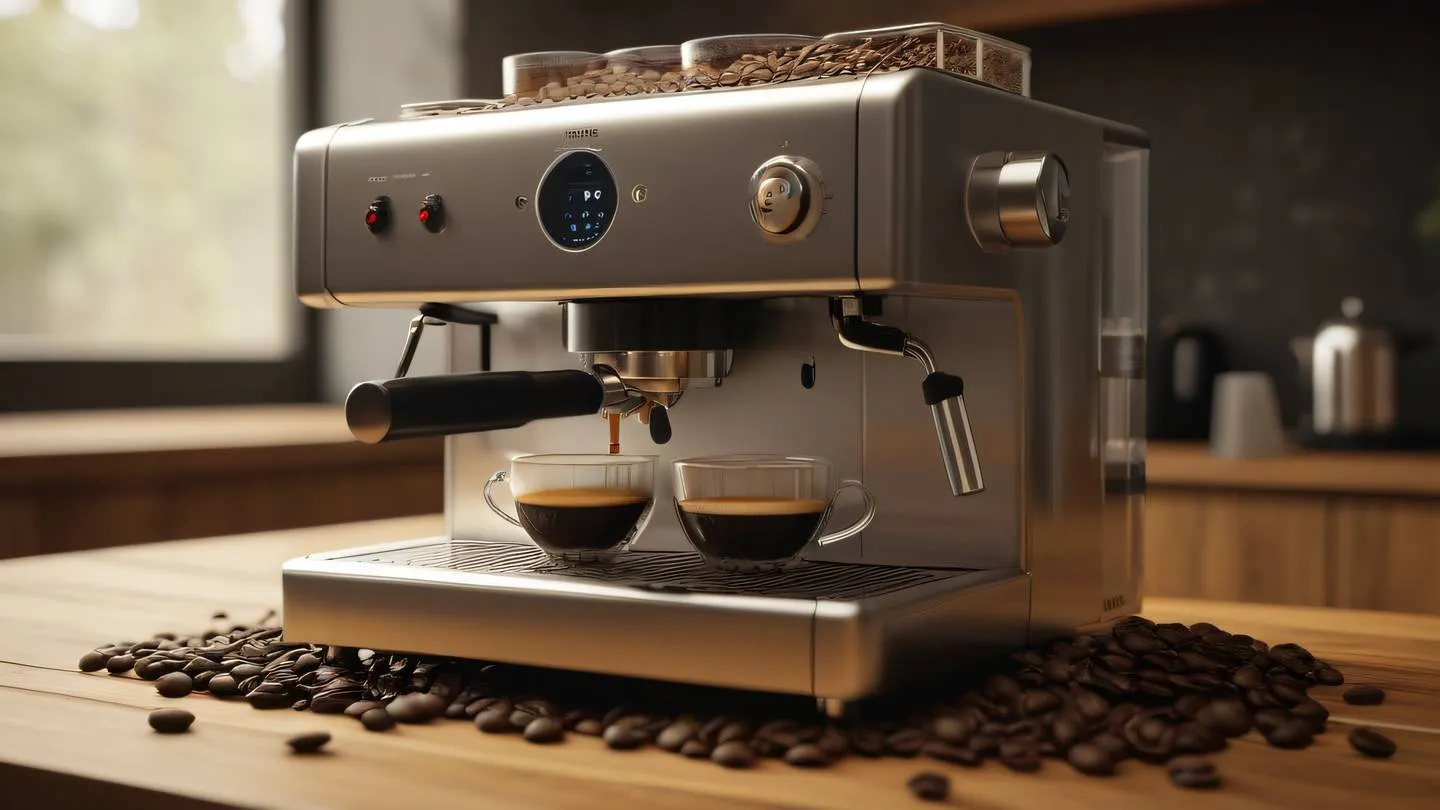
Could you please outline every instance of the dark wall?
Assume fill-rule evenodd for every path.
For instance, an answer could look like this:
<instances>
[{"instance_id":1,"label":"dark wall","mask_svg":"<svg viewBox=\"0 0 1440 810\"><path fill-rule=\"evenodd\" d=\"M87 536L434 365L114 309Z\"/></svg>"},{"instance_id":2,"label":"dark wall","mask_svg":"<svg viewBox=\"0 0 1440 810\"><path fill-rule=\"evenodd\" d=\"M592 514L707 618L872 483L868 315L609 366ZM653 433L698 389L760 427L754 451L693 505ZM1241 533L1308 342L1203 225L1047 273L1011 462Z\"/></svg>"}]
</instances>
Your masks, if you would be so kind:
<instances>
[{"instance_id":1,"label":"dark wall","mask_svg":"<svg viewBox=\"0 0 1440 810\"><path fill-rule=\"evenodd\" d=\"M1296 13L1294 4L1270 4L1073 25L1010 34L1033 51L1032 89L1034 97L1140 126L1152 135L1151 334L1167 319L1204 322L1218 329L1234 368L1269 371L1277 380L1286 417L1292 422L1308 401L1287 343L1337 313L1343 296L1361 296L1368 316L1440 330L1440 262L1416 238L1417 217L1440 193L1440 37L1422 22L1395 12L1397 3L1370 2L1364 15ZM1440 352L1432 350L1403 361L1401 386L1401 416L1407 423L1437 425L1440 408Z\"/></svg>"},{"instance_id":2,"label":"dark wall","mask_svg":"<svg viewBox=\"0 0 1440 810\"><path fill-rule=\"evenodd\" d=\"M1388 0L1375 0L1364 15L1328 15L1298 11L1308 4L1262 3L1002 33L1034 51L1033 96L1142 127L1152 134L1151 335L1168 319L1204 322L1220 330L1233 368L1265 370L1276 378L1288 422L1309 404L1287 343L1292 336L1311 333L1350 294L1364 298L1367 315L1440 330L1440 262L1425 259L1415 234L1417 215L1440 191L1440 39ZM650 0L615 0L600 7L588 0L561 0L541 6L476 2L468 5L466 92L481 97L498 95L502 55L529 50L579 48L598 50L740 31L793 31L811 33L950 17L951 2L923 0L898 11L868 4L814 0L769 4L657 4ZM1406 422L1440 425L1440 350L1407 359L1403 367L1401 411Z\"/></svg>"}]
</instances>

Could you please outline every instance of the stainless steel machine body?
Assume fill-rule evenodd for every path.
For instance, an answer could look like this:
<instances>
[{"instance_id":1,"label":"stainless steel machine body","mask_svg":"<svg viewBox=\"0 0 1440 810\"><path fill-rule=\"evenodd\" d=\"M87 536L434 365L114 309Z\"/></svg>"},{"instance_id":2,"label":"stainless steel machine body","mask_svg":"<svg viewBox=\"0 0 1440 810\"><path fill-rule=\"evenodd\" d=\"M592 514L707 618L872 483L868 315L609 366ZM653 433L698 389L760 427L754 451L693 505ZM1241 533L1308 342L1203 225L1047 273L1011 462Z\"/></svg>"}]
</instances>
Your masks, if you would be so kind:
<instances>
[{"instance_id":1,"label":"stainless steel machine body","mask_svg":"<svg viewBox=\"0 0 1440 810\"><path fill-rule=\"evenodd\" d=\"M446 460L447 536L303 557L283 567L286 636L331 644L460 656L851 700L937 675L947 668L1137 610L1144 475L1143 388L1147 142L1142 132L924 68L887 74L330 127L305 135L296 151L296 251L299 296L311 306L419 307L450 304L493 316L493 323L447 327L451 373L581 368L603 382L603 413L665 413L674 437L658 446L637 418L622 423L625 452L658 453L655 515L632 551L608 566L554 563L484 505L485 479L522 452L606 452L606 420L592 414L545 419L472 432L450 424ZM829 546L796 569L755 575L708 571L689 550L671 508L669 460L731 451L822 455L875 492L879 514L858 539ZM545 229L547 178L573 154L611 174L609 224L591 243L562 243ZM703 342L683 325L600 344L656 311L678 312L694 300L746 308L754 328L733 346ZM383 390L350 414L376 437L398 434ZM936 365L965 382L932 397ZM369 214L383 197L387 228L374 232ZM596 306L622 325L586 327ZM426 205L443 228L416 221Z\"/></svg>"}]
</instances>

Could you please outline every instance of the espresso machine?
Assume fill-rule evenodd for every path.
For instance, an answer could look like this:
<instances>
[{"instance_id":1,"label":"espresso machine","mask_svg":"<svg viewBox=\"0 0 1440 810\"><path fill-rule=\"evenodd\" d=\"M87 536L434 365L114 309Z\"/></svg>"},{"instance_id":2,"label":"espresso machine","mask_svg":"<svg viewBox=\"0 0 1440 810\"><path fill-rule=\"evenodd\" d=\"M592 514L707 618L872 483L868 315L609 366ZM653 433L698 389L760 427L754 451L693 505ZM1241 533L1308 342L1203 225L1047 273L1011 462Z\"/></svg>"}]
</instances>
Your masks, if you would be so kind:
<instances>
[{"instance_id":1,"label":"espresso machine","mask_svg":"<svg viewBox=\"0 0 1440 810\"><path fill-rule=\"evenodd\" d=\"M445 434L446 535L311 555L283 565L285 636L315 643L480 659L815 697L831 707L942 676L951 669L1138 611L1144 472L1144 387L1148 138L1134 128L1053 106L946 69L919 67L689 92L656 92L497 109L436 105L430 115L340 124L304 134L295 152L295 250L299 298L312 307L388 307L415 311L394 378L357 384L345 406L352 432L367 443ZM673 510L668 462L678 458L742 452L820 455L873 491L879 511L859 538L820 549L796 567L757 573L711 570L689 548ZM625 452L658 455L654 516L631 550L604 564L554 561L485 505L484 482L519 453L606 453L615 417ZM446 339L449 373L425 378L406 375L418 339Z\"/></svg>"}]
</instances>

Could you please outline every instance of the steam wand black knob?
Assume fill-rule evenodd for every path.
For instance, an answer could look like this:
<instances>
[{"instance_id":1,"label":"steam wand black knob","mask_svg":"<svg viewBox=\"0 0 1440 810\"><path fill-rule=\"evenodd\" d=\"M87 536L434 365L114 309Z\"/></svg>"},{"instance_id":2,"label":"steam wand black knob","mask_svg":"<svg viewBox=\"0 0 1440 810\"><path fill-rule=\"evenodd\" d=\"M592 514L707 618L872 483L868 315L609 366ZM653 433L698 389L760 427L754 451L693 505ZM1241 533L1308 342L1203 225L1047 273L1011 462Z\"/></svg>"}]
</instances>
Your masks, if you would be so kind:
<instances>
[{"instance_id":1,"label":"steam wand black knob","mask_svg":"<svg viewBox=\"0 0 1440 810\"><path fill-rule=\"evenodd\" d=\"M663 445L669 442L673 435L667 408L658 404L652 404L649 413L649 430L652 441L658 445Z\"/></svg>"}]
</instances>

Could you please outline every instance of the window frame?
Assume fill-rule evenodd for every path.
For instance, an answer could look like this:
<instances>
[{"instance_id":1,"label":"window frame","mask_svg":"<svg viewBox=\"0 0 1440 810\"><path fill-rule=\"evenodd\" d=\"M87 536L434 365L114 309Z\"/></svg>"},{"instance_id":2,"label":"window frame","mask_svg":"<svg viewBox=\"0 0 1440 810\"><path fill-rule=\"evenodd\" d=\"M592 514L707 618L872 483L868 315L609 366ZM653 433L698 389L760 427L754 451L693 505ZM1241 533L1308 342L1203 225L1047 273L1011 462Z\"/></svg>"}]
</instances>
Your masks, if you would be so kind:
<instances>
[{"instance_id":1,"label":"window frame","mask_svg":"<svg viewBox=\"0 0 1440 810\"><path fill-rule=\"evenodd\" d=\"M320 372L320 312L307 308L300 314L295 351L288 357L265 361L121 360L29 360L0 358L0 412L316 402L322 399ZM322 54L321 0L288 0L286 7L286 53L291 141L319 124ZM275 201L289 210L290 199Z\"/></svg>"}]
</instances>

